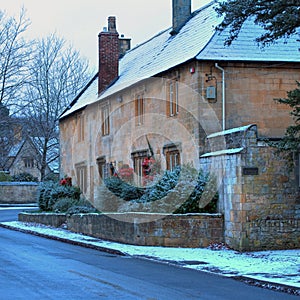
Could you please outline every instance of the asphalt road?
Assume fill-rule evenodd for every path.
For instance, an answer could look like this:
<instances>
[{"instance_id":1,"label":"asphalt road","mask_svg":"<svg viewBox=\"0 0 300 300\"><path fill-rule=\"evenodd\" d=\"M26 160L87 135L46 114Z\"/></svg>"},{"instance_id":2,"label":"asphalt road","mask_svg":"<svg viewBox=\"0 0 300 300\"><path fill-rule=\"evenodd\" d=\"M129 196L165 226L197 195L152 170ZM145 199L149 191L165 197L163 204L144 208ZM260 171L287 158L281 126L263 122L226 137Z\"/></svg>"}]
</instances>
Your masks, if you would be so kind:
<instances>
[{"instance_id":1,"label":"asphalt road","mask_svg":"<svg viewBox=\"0 0 300 300\"><path fill-rule=\"evenodd\" d=\"M205 273L189 269L185 269L147 260L139 259L127 256L120 256L43 238L6 229L0 227L0 299L120 299L207 299L211 300L216 299L246 300L251 299L296 299L295 296L250 286L235 280ZM16 219L17 211L0 210L0 222Z\"/></svg>"}]
</instances>

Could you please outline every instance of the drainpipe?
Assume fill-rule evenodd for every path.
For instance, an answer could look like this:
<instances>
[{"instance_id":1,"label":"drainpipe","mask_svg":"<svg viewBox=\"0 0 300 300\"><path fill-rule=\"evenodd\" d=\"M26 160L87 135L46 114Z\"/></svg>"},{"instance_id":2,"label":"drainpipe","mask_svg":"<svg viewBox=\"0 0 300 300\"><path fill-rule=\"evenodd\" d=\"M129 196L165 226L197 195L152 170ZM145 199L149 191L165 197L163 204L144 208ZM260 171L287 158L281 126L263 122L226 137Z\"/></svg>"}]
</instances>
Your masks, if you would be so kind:
<instances>
[{"instance_id":1,"label":"drainpipe","mask_svg":"<svg viewBox=\"0 0 300 300\"><path fill-rule=\"evenodd\" d=\"M225 94L225 70L216 63L215 62L215 67L220 70L222 71L222 130L225 131L225 117L226 119L225 110L225 99L226 101Z\"/></svg>"}]
</instances>

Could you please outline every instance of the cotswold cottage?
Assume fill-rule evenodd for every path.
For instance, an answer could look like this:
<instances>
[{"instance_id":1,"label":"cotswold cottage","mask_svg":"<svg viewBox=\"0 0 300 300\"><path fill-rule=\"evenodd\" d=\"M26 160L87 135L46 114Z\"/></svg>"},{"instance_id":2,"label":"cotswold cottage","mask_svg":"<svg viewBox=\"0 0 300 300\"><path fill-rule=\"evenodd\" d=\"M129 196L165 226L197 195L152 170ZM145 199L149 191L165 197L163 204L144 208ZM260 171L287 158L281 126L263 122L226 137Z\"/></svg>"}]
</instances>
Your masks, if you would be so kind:
<instances>
[{"instance_id":1,"label":"cotswold cottage","mask_svg":"<svg viewBox=\"0 0 300 300\"><path fill-rule=\"evenodd\" d=\"M234 248L242 250L295 247L300 247L299 224L300 220L299 179L299 161L296 154L292 168L266 144L265 139L275 140L283 136L286 127L292 123L288 107L275 102L274 98L286 97L286 92L295 89L300 75L299 43L294 35L287 42L281 40L263 49L254 41L263 31L249 19L244 25L238 38L229 46L223 46L229 31L216 32L215 27L221 22L214 9L215 1L191 13L191 0L173 0L173 22L172 27L162 31L144 43L130 49L130 40L118 35L115 17L108 17L108 26L99 33L99 71L60 118L61 148L61 175L68 174L91 202L100 207L98 190L101 180L126 165L134 169L134 176L137 184L143 184L143 161L153 153L163 169L172 169L177 165L189 163L218 176L219 212L224 215L224 241Z\"/></svg>"}]
</instances>

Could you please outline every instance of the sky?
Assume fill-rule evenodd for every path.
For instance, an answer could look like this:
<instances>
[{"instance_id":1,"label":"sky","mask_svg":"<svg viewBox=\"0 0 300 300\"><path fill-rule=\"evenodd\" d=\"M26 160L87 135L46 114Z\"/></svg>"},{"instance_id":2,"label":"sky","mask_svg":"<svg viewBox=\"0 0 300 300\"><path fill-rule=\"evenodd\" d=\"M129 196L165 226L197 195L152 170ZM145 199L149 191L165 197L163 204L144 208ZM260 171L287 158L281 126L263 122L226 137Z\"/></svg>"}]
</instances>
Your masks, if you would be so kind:
<instances>
[{"instance_id":1,"label":"sky","mask_svg":"<svg viewBox=\"0 0 300 300\"><path fill-rule=\"evenodd\" d=\"M54 32L67 41L72 44L74 48L80 51L82 57L87 58L92 66L97 67L97 61L98 33L102 31L103 27L107 27L107 20L108 16L116 16L117 29L119 34L131 39L131 48L145 41L161 31L171 26L172 12L171 5L173 0L153 0L149 1L143 0L55 0L48 1L38 0L0 0L0 10L5 11L10 16L18 16L22 6L27 10L26 15L32 23L25 33L28 38L40 38L45 37ZM210 0L192 0L192 12L205 4L210 2Z\"/></svg>"}]
</instances>

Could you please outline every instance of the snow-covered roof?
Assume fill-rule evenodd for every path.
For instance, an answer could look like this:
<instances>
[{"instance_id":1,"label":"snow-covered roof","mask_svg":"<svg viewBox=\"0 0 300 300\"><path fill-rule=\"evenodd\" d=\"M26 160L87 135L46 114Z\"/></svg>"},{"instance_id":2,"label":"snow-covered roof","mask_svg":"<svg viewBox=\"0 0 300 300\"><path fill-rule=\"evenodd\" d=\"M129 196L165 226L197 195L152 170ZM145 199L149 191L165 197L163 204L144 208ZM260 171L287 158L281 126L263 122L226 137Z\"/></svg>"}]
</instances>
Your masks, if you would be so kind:
<instances>
[{"instance_id":1,"label":"snow-covered roof","mask_svg":"<svg viewBox=\"0 0 300 300\"><path fill-rule=\"evenodd\" d=\"M94 76L94 78L90 82L82 94L78 99L78 100L73 102L75 103L67 110L61 115L61 119L68 115L73 113L73 112L77 111L94 102L97 101L98 95L98 76Z\"/></svg>"},{"instance_id":2,"label":"snow-covered roof","mask_svg":"<svg viewBox=\"0 0 300 300\"><path fill-rule=\"evenodd\" d=\"M247 19L243 25L236 40L234 40L230 46L223 45L229 34L229 29L226 29L222 32L216 32L208 44L195 58L199 60L218 60L242 61L287 62L300 62L299 42L300 34L295 34L287 39L282 38L269 45L263 47L256 42L256 38L260 37L265 32L263 28L257 25L250 19Z\"/></svg>"},{"instance_id":3,"label":"snow-covered roof","mask_svg":"<svg viewBox=\"0 0 300 300\"><path fill-rule=\"evenodd\" d=\"M47 164L51 171L55 172L59 172L59 168L58 145L57 140L53 139L48 142L48 148L46 160L47 160ZM24 139L18 143L11 148L8 157L13 158L17 157L21 149L25 143L28 139ZM42 154L42 144L45 138L41 137L29 137L29 139L31 143L35 148L38 152L40 154ZM36 153L34 153L27 153L32 155Z\"/></svg>"},{"instance_id":4,"label":"snow-covered roof","mask_svg":"<svg viewBox=\"0 0 300 300\"><path fill-rule=\"evenodd\" d=\"M214 156L227 155L231 155L240 153L245 149L242 147L239 148L227 149L211 152L210 153L206 153L200 156L202 158L204 158Z\"/></svg>"},{"instance_id":5,"label":"snow-covered roof","mask_svg":"<svg viewBox=\"0 0 300 300\"><path fill-rule=\"evenodd\" d=\"M208 139L220 136L224 136L230 134L238 132L241 132L249 130L252 127L256 126L256 124L251 124L240 127L236 127L231 129L224 130L226 131L221 131L208 135L207 138Z\"/></svg>"},{"instance_id":6,"label":"snow-covered roof","mask_svg":"<svg viewBox=\"0 0 300 300\"><path fill-rule=\"evenodd\" d=\"M188 21L176 35L171 35L172 28L163 31L144 43L128 52L120 61L120 76L116 83L109 88L101 95L100 100L119 91L124 88L142 80L156 75L173 67L181 64L195 57L206 45L215 31L214 28L219 22L216 13L213 8L213 5L208 5L194 13L192 18Z\"/></svg>"},{"instance_id":7,"label":"snow-covered roof","mask_svg":"<svg viewBox=\"0 0 300 300\"><path fill-rule=\"evenodd\" d=\"M245 23L238 38L233 42L231 46L224 46L225 41L228 36L228 29L221 32L216 32L215 28L221 21L215 10L215 0L192 13L191 17L176 35L170 35L172 28L163 31L144 43L135 47L126 53L119 61L119 78L98 97L97 94L97 80L94 81L85 92L72 107L62 115L62 118L92 103L103 99L117 93L130 86L143 80L154 76L192 59L202 60L253 61L269 61L300 62L298 35L293 36L286 42L282 39L275 44L262 48L255 42L255 38L261 35L263 29L250 20Z\"/></svg>"},{"instance_id":8,"label":"snow-covered roof","mask_svg":"<svg viewBox=\"0 0 300 300\"><path fill-rule=\"evenodd\" d=\"M16 157L24 143L24 140L23 140L18 143L12 146L9 152L8 157Z\"/></svg>"}]
</instances>

